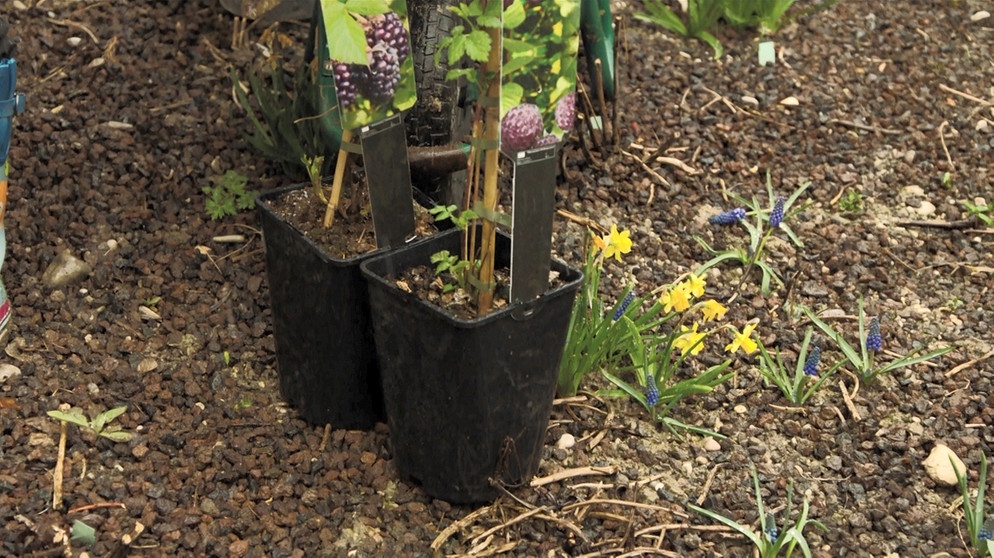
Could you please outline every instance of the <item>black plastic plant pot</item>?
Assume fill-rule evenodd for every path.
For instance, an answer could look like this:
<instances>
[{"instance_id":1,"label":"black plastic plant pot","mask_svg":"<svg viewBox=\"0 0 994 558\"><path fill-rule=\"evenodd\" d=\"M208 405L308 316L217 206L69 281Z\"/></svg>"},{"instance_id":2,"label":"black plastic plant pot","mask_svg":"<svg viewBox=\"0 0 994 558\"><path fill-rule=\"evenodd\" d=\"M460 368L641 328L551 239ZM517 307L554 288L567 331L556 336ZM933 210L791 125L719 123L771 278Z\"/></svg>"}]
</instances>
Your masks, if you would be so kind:
<instances>
[{"instance_id":1,"label":"black plastic plant pot","mask_svg":"<svg viewBox=\"0 0 994 558\"><path fill-rule=\"evenodd\" d=\"M458 254L462 232L452 229L417 244L366 260L360 268L368 281L374 332L383 381L384 396L395 463L401 475L417 480L428 495L458 504L492 501L499 492L490 479L510 488L528 482L537 471L541 456L574 298L582 279L582 272L556 260L551 266L564 282L533 301L512 304L476 319L462 319L395 286L396 272L430 262L430 255L444 249ZM496 265L507 265L510 258L510 238L499 234Z\"/></svg>"},{"instance_id":2,"label":"black plastic plant pot","mask_svg":"<svg viewBox=\"0 0 994 558\"><path fill-rule=\"evenodd\" d=\"M330 424L335 428L356 429L371 429L376 422L385 420L379 374L371 326L367 286L359 271L360 263L377 252L342 260L331 257L297 229L274 213L268 202L305 186L299 185L268 191L258 196L257 205L261 217L277 354L280 393L286 401L296 408L307 422L317 425Z\"/></svg>"}]
</instances>

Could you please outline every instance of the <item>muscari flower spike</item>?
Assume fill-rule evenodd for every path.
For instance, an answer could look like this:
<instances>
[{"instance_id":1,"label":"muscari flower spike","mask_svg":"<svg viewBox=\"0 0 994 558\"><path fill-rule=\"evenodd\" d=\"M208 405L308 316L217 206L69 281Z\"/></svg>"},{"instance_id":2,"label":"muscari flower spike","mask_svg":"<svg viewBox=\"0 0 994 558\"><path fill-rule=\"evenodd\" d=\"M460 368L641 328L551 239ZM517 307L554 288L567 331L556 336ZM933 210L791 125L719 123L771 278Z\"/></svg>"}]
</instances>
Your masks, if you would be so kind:
<instances>
[{"instance_id":1,"label":"muscari flower spike","mask_svg":"<svg viewBox=\"0 0 994 558\"><path fill-rule=\"evenodd\" d=\"M646 378L646 399L647 403L651 408L657 405L659 401L659 392L652 374L648 374Z\"/></svg>"},{"instance_id":2,"label":"muscari flower spike","mask_svg":"<svg viewBox=\"0 0 994 558\"><path fill-rule=\"evenodd\" d=\"M709 223L713 225L727 225L737 223L746 217L746 210L740 207L716 215L709 218Z\"/></svg>"},{"instance_id":3,"label":"muscari flower spike","mask_svg":"<svg viewBox=\"0 0 994 558\"><path fill-rule=\"evenodd\" d=\"M866 349L873 351L879 351L882 347L882 338L880 330L879 318L875 316L870 321L866 341Z\"/></svg>"},{"instance_id":4,"label":"muscari flower spike","mask_svg":"<svg viewBox=\"0 0 994 558\"><path fill-rule=\"evenodd\" d=\"M808 376L817 376L817 370L820 360L821 351L819 346L814 346L804 362L803 369L804 374Z\"/></svg>"},{"instance_id":5,"label":"muscari flower spike","mask_svg":"<svg viewBox=\"0 0 994 558\"><path fill-rule=\"evenodd\" d=\"M977 541L985 541L994 540L994 518L988 518L984 523L977 534Z\"/></svg>"},{"instance_id":6,"label":"muscari flower spike","mask_svg":"<svg viewBox=\"0 0 994 558\"><path fill-rule=\"evenodd\" d=\"M777 528L775 517L772 513L768 513L766 517L766 528L764 532L771 543L776 541L778 537L779 533L778 526Z\"/></svg>"},{"instance_id":7,"label":"muscari flower spike","mask_svg":"<svg viewBox=\"0 0 994 558\"><path fill-rule=\"evenodd\" d=\"M773 209L772 209L769 220L770 226L776 228L780 226L784 218L784 207L786 199L781 195L776 198Z\"/></svg>"},{"instance_id":8,"label":"muscari flower spike","mask_svg":"<svg viewBox=\"0 0 994 558\"><path fill-rule=\"evenodd\" d=\"M615 311L611 320L615 321L619 320L625 313L635 297L635 290L633 289L628 292L624 298L621 303Z\"/></svg>"}]
</instances>

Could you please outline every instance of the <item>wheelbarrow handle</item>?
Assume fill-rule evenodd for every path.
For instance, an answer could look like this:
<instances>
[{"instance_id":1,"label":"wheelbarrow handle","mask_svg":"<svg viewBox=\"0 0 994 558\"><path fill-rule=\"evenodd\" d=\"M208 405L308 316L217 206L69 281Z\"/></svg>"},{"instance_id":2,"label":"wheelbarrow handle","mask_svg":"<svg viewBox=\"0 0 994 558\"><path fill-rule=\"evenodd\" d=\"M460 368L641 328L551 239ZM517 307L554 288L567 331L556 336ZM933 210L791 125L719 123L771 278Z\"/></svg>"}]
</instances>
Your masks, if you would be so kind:
<instances>
[{"instance_id":1,"label":"wheelbarrow handle","mask_svg":"<svg viewBox=\"0 0 994 558\"><path fill-rule=\"evenodd\" d=\"M594 61L599 59L601 63L601 78L606 99L613 100L615 95L615 60L614 47L615 39L612 14L609 0L581 0L581 33L589 72L593 74L596 68ZM596 83L596 77L591 75L592 83Z\"/></svg>"}]
</instances>

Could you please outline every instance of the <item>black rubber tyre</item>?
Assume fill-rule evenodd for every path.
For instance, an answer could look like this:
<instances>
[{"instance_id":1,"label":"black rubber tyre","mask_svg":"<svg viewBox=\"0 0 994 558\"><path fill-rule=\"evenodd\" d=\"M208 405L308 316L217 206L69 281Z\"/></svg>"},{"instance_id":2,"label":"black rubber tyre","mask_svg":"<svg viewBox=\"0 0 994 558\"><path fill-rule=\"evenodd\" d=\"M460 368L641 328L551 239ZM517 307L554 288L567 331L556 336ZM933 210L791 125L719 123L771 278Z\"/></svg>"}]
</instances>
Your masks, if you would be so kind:
<instances>
[{"instance_id":1,"label":"black rubber tyre","mask_svg":"<svg viewBox=\"0 0 994 558\"><path fill-rule=\"evenodd\" d=\"M435 56L439 42L447 36L456 22L456 16L448 10L448 6L456 4L458 0L408 0L408 11L412 54L417 86L417 102L405 117L409 144L419 146L438 146L461 142L468 133L468 124L470 120L465 113L465 88L454 82L444 79L449 68L444 55L436 65ZM438 203L459 203L466 172L441 177L412 176L416 186Z\"/></svg>"}]
</instances>

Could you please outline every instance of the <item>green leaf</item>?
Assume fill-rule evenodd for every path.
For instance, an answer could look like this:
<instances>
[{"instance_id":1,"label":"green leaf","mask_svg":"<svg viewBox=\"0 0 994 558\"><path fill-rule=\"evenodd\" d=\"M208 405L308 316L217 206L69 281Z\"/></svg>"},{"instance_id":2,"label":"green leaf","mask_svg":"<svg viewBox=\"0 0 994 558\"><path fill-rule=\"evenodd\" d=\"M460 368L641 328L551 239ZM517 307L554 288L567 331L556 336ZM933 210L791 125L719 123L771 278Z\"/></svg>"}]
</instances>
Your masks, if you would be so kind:
<instances>
[{"instance_id":1,"label":"green leaf","mask_svg":"<svg viewBox=\"0 0 994 558\"><path fill-rule=\"evenodd\" d=\"M488 60L492 42L489 34L485 31L477 29L478 30L472 30L469 34L465 35L465 53L475 62L483 63Z\"/></svg>"},{"instance_id":2,"label":"green leaf","mask_svg":"<svg viewBox=\"0 0 994 558\"><path fill-rule=\"evenodd\" d=\"M390 11L389 3L385 0L347 0L344 5L349 12L365 16L372 16L384 14ZM322 0L323 4L328 2L328 0Z\"/></svg>"},{"instance_id":3,"label":"green leaf","mask_svg":"<svg viewBox=\"0 0 994 558\"><path fill-rule=\"evenodd\" d=\"M128 410L126 406L120 406L106 411L97 415L93 420L93 429L98 433L100 433L106 425Z\"/></svg>"},{"instance_id":4,"label":"green leaf","mask_svg":"<svg viewBox=\"0 0 994 558\"><path fill-rule=\"evenodd\" d=\"M503 13L503 26L505 30L513 30L524 22L526 18L526 15L523 2L513 1Z\"/></svg>"},{"instance_id":5,"label":"green leaf","mask_svg":"<svg viewBox=\"0 0 994 558\"><path fill-rule=\"evenodd\" d=\"M92 527L78 520L75 520L71 528L71 540L74 542L81 543L88 546L95 544L95 529Z\"/></svg>"},{"instance_id":6,"label":"green leaf","mask_svg":"<svg viewBox=\"0 0 994 558\"><path fill-rule=\"evenodd\" d=\"M47 414L51 417L63 421L71 423L84 428L90 428L90 422L80 409L74 407L67 412L56 410L48 411Z\"/></svg>"},{"instance_id":7,"label":"green leaf","mask_svg":"<svg viewBox=\"0 0 994 558\"><path fill-rule=\"evenodd\" d=\"M345 5L333 0L324 0L323 5L323 15L328 41L328 49L329 57L340 62L355 64L368 64L365 33L362 27L346 9Z\"/></svg>"},{"instance_id":8,"label":"green leaf","mask_svg":"<svg viewBox=\"0 0 994 558\"><path fill-rule=\"evenodd\" d=\"M133 434L129 432L121 430L116 430L114 431L105 431L99 432L99 435L106 438L116 442L128 442L133 438Z\"/></svg>"},{"instance_id":9,"label":"green leaf","mask_svg":"<svg viewBox=\"0 0 994 558\"><path fill-rule=\"evenodd\" d=\"M501 104L500 115L502 117L511 109L520 104L524 95L524 89L518 82L509 82L503 84L501 88Z\"/></svg>"},{"instance_id":10,"label":"green leaf","mask_svg":"<svg viewBox=\"0 0 994 558\"><path fill-rule=\"evenodd\" d=\"M688 507L694 511L725 524L749 539L757 548L761 548L762 542L758 535L750 529L728 518L706 509L687 503Z\"/></svg>"}]
</instances>

